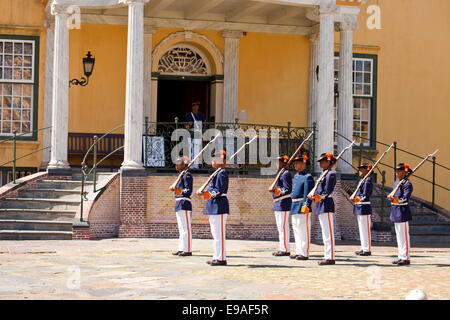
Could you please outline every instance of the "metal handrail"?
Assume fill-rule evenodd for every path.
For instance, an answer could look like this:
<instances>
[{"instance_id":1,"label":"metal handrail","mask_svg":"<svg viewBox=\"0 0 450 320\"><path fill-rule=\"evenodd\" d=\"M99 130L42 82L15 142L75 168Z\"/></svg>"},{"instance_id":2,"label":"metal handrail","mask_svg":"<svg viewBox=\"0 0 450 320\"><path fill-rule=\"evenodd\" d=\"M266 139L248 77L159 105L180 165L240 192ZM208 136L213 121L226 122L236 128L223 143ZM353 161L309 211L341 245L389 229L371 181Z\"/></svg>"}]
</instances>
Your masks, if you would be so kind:
<instances>
[{"instance_id":1,"label":"metal handrail","mask_svg":"<svg viewBox=\"0 0 450 320\"><path fill-rule=\"evenodd\" d=\"M17 135L15 132L13 132L13 136L7 139L4 139L0 140L0 144L10 141L15 140L18 138L16 137L20 137L24 136L29 135L32 133L36 133L43 130L49 129L53 128L51 126L49 127L47 127L34 130L28 133L22 133Z\"/></svg>"},{"instance_id":2,"label":"metal handrail","mask_svg":"<svg viewBox=\"0 0 450 320\"><path fill-rule=\"evenodd\" d=\"M353 137L356 137L369 142L374 142L378 144L382 145L388 147L391 145L374 139L368 139L356 134L352 134ZM400 151L415 157L419 159L424 159L425 157L426 156L421 156L413 153L409 151L399 148L396 145L395 148L398 151ZM438 166L444 168L442 169L450 170L450 168L442 164L436 162L435 164ZM351 142L352 140L347 139L346 137L336 131L335 132L336 134ZM430 160L426 160L426 161L431 163L434 161Z\"/></svg>"},{"instance_id":3,"label":"metal handrail","mask_svg":"<svg viewBox=\"0 0 450 320\"><path fill-rule=\"evenodd\" d=\"M427 159L427 161L432 163L433 167L432 174L432 181L418 175L414 175L414 177L431 184L432 186L432 207L435 208L435 187L438 187L446 191L450 191L450 189L444 186L440 185L436 183L436 173L435 169L436 165L437 165L445 169L450 170L446 166L436 163L436 157L433 157L431 161ZM423 157L421 157L408 151L401 149L397 148L397 142L394 142L394 166L389 165L385 163L381 162L379 164L387 167L394 170L394 181L395 179L395 167L397 159L397 150L401 151L413 156L423 159ZM371 158L362 154L363 150L362 144L355 147L359 148L359 161L361 165L362 158L369 160L373 162L375 161ZM386 146L390 146L380 141L371 139L363 138L359 135L353 134L354 137L360 137L358 138L374 142ZM336 131L334 133L348 141L352 141Z\"/></svg>"},{"instance_id":4,"label":"metal handrail","mask_svg":"<svg viewBox=\"0 0 450 320\"><path fill-rule=\"evenodd\" d=\"M87 193L84 192L84 186L87 178L93 171L93 190L94 194L97 190L96 189L97 178L96 180L96 171L99 164L112 155L118 151L124 148L124 146L121 146L112 151L101 159L102 160L97 161L97 150L98 142L108 135L125 125L123 123L104 134L99 138L96 136L94 136L94 141L88 149L81 163L81 190L80 195L81 199L80 208L80 221L83 221L83 215L84 201L87 200L86 195ZM91 151L93 149L93 163L92 167L89 171L87 166L86 161L87 157Z\"/></svg>"},{"instance_id":5,"label":"metal handrail","mask_svg":"<svg viewBox=\"0 0 450 320\"><path fill-rule=\"evenodd\" d=\"M1 163L0 167L6 166L4 165L11 163L13 164L12 169L12 177L14 185L16 182L16 162L31 155L36 153L50 148L50 146L44 147L33 151L27 154L21 156L17 158L16 156L17 142L17 138L25 135L29 135L31 133L36 133L43 130L50 129L53 127L44 127L46 128L42 128L34 130L29 133L23 133L18 135L14 129L13 133L13 137L0 141L0 145L1 144L5 142L12 141L13 143L13 159L2 164Z\"/></svg>"}]
</instances>

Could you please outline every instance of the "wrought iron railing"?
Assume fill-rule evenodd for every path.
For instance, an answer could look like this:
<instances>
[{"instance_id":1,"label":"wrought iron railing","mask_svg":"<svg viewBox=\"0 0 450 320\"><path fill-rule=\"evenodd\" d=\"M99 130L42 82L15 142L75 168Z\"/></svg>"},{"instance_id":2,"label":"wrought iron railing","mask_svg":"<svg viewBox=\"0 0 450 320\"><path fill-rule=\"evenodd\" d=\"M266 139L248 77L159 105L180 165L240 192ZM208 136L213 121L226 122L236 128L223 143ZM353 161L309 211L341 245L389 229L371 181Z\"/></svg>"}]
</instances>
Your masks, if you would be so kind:
<instances>
[{"instance_id":1,"label":"wrought iron railing","mask_svg":"<svg viewBox=\"0 0 450 320\"><path fill-rule=\"evenodd\" d=\"M431 184L431 208L435 209L435 199L436 187L446 191L450 191L450 189L442 185L436 183L436 166L448 171L450 170L447 166L436 162L436 157L432 157L432 160L427 160L427 162L432 164L432 181L416 174L414 174L414 177L427 183ZM394 142L393 153L393 165L388 164L384 162L380 162L379 165L393 170L393 176L394 182L396 179L396 171L395 169L397 162L398 157L400 153L404 153L414 157L421 160L426 156L421 156L408 151L403 149L398 148L397 142ZM390 145L386 143L372 139L367 139L353 133L353 137L359 138L361 142L359 146L357 145L353 148L359 152L359 165L361 165L363 159L370 161L374 163L376 161L370 157L366 154L364 146L362 145L364 141L369 141L375 145L379 144L382 146L389 147ZM335 134L350 142L350 139L335 131ZM385 175L382 174L383 181L385 181ZM380 172L385 172L377 167ZM383 189L384 191L384 184Z\"/></svg>"},{"instance_id":2,"label":"wrought iron railing","mask_svg":"<svg viewBox=\"0 0 450 320\"><path fill-rule=\"evenodd\" d=\"M84 191L85 187L85 183L88 176L93 175L93 192L96 193L97 181L97 167L105 160L114 154L120 152L124 148L123 144L119 146L112 150L108 148L109 153L99 160L97 160L99 146L106 145L101 143L107 139L106 137L110 136L115 131L125 126L122 124L102 135L99 139L97 135L93 135L93 140L86 152L83 159L81 163L81 188L80 195L81 199L80 206L80 221L83 221L83 205L85 200L89 200L86 197L87 193ZM93 156L93 160L92 167L90 170L87 163L87 158L92 150Z\"/></svg>"},{"instance_id":3,"label":"wrought iron railing","mask_svg":"<svg viewBox=\"0 0 450 320\"><path fill-rule=\"evenodd\" d=\"M31 135L30 134L30 133L25 133L19 134L18 135L16 131L13 131L13 136L9 138L0 141L0 145L1 144L12 141L13 145L13 159L1 164L0 163L0 167L4 167L4 166L12 163L12 181L15 185L16 181L16 165L17 161L27 157L34 154L50 148L50 146L43 147L26 154L19 157L18 158L16 154L17 148L17 142L19 137ZM52 128L50 127L44 127L46 128L42 128L34 130L31 133L36 133L45 130L49 130Z\"/></svg>"},{"instance_id":4,"label":"wrought iron railing","mask_svg":"<svg viewBox=\"0 0 450 320\"><path fill-rule=\"evenodd\" d=\"M175 170L174 165L171 160L171 151L180 141L171 141L172 133L177 129L188 128L189 123L176 121L172 122L149 122L146 117L144 125L143 159L145 167L160 170ZM278 134L278 145L280 154L284 154L291 155L312 130L315 132L315 126L311 127L293 127L289 121L286 126L262 124L232 123L204 122L202 124L203 132L208 129L216 129L220 131L223 136L227 136L227 130L235 130L240 129L246 132L253 130L259 137L263 137L268 139L272 138L271 134L271 130L276 130ZM236 170L242 173L251 171L255 172L263 167L269 166L260 162L258 156L258 163L249 165L248 161L230 168L232 172ZM305 144L305 148L314 162L315 134L311 140ZM275 156L270 149L272 144L268 142L265 154L271 156ZM201 165L197 170L210 170L209 165ZM204 147L209 141L202 139L201 147ZM260 143L257 143L257 153L259 154ZM260 133L264 130L264 134ZM235 150L237 149L235 144Z\"/></svg>"}]
</instances>

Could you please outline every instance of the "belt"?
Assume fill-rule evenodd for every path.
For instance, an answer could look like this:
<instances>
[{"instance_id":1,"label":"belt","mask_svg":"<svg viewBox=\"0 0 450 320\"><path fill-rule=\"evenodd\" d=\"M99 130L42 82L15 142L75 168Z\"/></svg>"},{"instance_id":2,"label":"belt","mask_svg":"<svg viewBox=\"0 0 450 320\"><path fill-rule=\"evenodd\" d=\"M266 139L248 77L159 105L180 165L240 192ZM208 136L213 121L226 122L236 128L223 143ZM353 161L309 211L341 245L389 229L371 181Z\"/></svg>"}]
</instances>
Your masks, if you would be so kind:
<instances>
[{"instance_id":1,"label":"belt","mask_svg":"<svg viewBox=\"0 0 450 320\"><path fill-rule=\"evenodd\" d=\"M292 194L289 194L285 195L281 197L274 199L273 198L273 202L277 202L290 197L291 195Z\"/></svg>"},{"instance_id":2,"label":"belt","mask_svg":"<svg viewBox=\"0 0 450 320\"><path fill-rule=\"evenodd\" d=\"M212 199L223 196L227 196L227 194L220 194L216 195L214 198L210 198Z\"/></svg>"},{"instance_id":3,"label":"belt","mask_svg":"<svg viewBox=\"0 0 450 320\"><path fill-rule=\"evenodd\" d=\"M299 198L295 199L292 199L292 202L299 202L304 200L304 198Z\"/></svg>"},{"instance_id":4,"label":"belt","mask_svg":"<svg viewBox=\"0 0 450 320\"><path fill-rule=\"evenodd\" d=\"M372 203L369 201L365 201L367 202L360 202L354 204L356 205L369 205Z\"/></svg>"},{"instance_id":5,"label":"belt","mask_svg":"<svg viewBox=\"0 0 450 320\"><path fill-rule=\"evenodd\" d=\"M401 203L395 204L391 203L391 205L402 206L408 205L408 203Z\"/></svg>"},{"instance_id":6,"label":"belt","mask_svg":"<svg viewBox=\"0 0 450 320\"><path fill-rule=\"evenodd\" d=\"M190 202L192 200L190 198L184 197L178 197L180 198L175 198L176 201L185 200Z\"/></svg>"}]
</instances>

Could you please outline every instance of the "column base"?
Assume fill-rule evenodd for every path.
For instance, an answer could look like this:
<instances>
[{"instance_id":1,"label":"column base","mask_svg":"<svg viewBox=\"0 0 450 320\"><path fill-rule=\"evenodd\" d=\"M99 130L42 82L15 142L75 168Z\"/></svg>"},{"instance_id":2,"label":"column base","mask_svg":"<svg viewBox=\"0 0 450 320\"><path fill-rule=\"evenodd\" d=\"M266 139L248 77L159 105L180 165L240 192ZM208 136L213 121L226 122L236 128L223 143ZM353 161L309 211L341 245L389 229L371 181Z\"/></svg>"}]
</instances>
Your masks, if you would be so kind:
<instances>
[{"instance_id":1,"label":"column base","mask_svg":"<svg viewBox=\"0 0 450 320\"><path fill-rule=\"evenodd\" d=\"M123 165L120 169L120 173L121 177L147 177L147 173L145 168L143 167L137 168L123 167Z\"/></svg>"},{"instance_id":2,"label":"column base","mask_svg":"<svg viewBox=\"0 0 450 320\"><path fill-rule=\"evenodd\" d=\"M47 167L47 172L49 177L52 176L72 176L72 168L68 167L69 168L57 167L49 167L51 166Z\"/></svg>"},{"instance_id":3,"label":"column base","mask_svg":"<svg viewBox=\"0 0 450 320\"><path fill-rule=\"evenodd\" d=\"M148 227L146 227L147 215L147 203L148 181L146 170L144 168L136 169L131 169L122 167L120 171L120 216L119 237L148 237Z\"/></svg>"}]
</instances>

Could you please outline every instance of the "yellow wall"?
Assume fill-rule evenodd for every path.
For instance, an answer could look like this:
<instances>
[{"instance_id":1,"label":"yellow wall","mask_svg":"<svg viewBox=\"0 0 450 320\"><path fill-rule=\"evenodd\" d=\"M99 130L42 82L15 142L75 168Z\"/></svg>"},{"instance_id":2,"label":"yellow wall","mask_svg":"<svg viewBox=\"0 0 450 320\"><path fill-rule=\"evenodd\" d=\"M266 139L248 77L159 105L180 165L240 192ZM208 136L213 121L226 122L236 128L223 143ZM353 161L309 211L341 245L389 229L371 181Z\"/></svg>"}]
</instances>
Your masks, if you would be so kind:
<instances>
[{"instance_id":1,"label":"yellow wall","mask_svg":"<svg viewBox=\"0 0 450 320\"><path fill-rule=\"evenodd\" d=\"M45 66L46 32L43 23L45 17L44 8L44 4L39 0L0 0L0 35L10 35L39 36L40 45L39 52L39 67L38 65L39 79L38 114L38 127L43 128L43 116L44 88ZM42 139L42 131L38 135L38 141L34 142L17 142L17 157L33 152L43 147L41 143ZM42 159L42 153L40 152L18 161L16 166L25 167L39 167ZM13 153L12 142L0 143L0 165L13 159ZM11 167L13 164L7 164L6 167Z\"/></svg>"},{"instance_id":2,"label":"yellow wall","mask_svg":"<svg viewBox=\"0 0 450 320\"><path fill-rule=\"evenodd\" d=\"M355 52L363 52L376 53L378 57L377 140L390 143L394 140L398 142L398 147L423 156L439 148L437 160L450 168L450 151L449 147L450 137L449 125L450 121L450 94L450 63L448 63L450 22L447 15L450 10L450 0L429 0L425 2L420 0L369 0L361 9L358 22L359 30L354 33L354 44L359 45L370 45L380 47L376 49L367 49L355 48ZM367 16L366 9L373 4L378 4L381 9L381 30L369 30L366 25ZM415 195L431 201L431 185L412 177ZM448 209L450 208L449 192L437 188L436 199L438 204ZM450 172L444 169L436 168L436 182L448 187L450 179ZM397 162L406 162L414 166L421 160L399 152ZM418 175L431 180L432 172L430 164L426 164L418 171ZM394 161L392 153L387 156L385 161L392 165ZM392 173L389 169L388 183L392 184ZM340 35L335 34L337 43ZM376 148L381 151L383 147Z\"/></svg>"},{"instance_id":3,"label":"yellow wall","mask_svg":"<svg viewBox=\"0 0 450 320\"><path fill-rule=\"evenodd\" d=\"M359 30L354 33L355 52L378 54L377 140L388 143L396 139L400 148L422 155L439 148L438 162L449 165L450 152L448 148L449 135L448 124L450 120L449 110L450 64L447 57L450 47L447 34L450 30L450 20L446 17L450 9L450 0L370 0L360 8ZM307 120L309 58L309 40L303 36L249 33L240 40L239 102L237 108L248 111L248 123L267 123L284 125L290 120L294 126L306 126ZM127 28L123 26L81 24L81 30L70 30L70 78L80 78L83 74L81 60L89 49L95 55L96 64L88 87L71 87L70 94L69 132L104 132L124 122ZM0 0L0 25L35 26L35 29L19 28L0 28L0 34L40 35L39 97L38 116L40 128L43 123L44 71L45 53L44 2L37 0ZM373 3L381 7L381 30L369 30L366 26L366 8ZM431 200L431 186L413 178L415 190L414 195ZM219 31L193 30L205 35L223 52L224 42ZM166 37L180 29L158 28L153 37L153 48ZM40 148L40 142L21 142L19 146L18 155ZM450 208L448 192L437 189L437 204ZM449 171L437 168L437 182L447 187L450 176ZM41 160L40 153L18 164L24 166L39 166ZM0 162L11 157L11 146L0 145ZM414 166L419 160L399 152L397 162L405 161ZM420 170L419 175L431 180L431 167L428 163ZM388 170L387 184L392 184L392 171ZM385 161L391 165L394 161L391 153ZM339 43L339 33L335 33L335 42Z\"/></svg>"},{"instance_id":4,"label":"yellow wall","mask_svg":"<svg viewBox=\"0 0 450 320\"><path fill-rule=\"evenodd\" d=\"M248 114L248 123L254 123L287 125L287 121L291 121L293 126L307 126L308 85L309 73L309 41L305 36L248 33L240 40L239 69L239 92L238 111L245 109Z\"/></svg>"}]
</instances>

